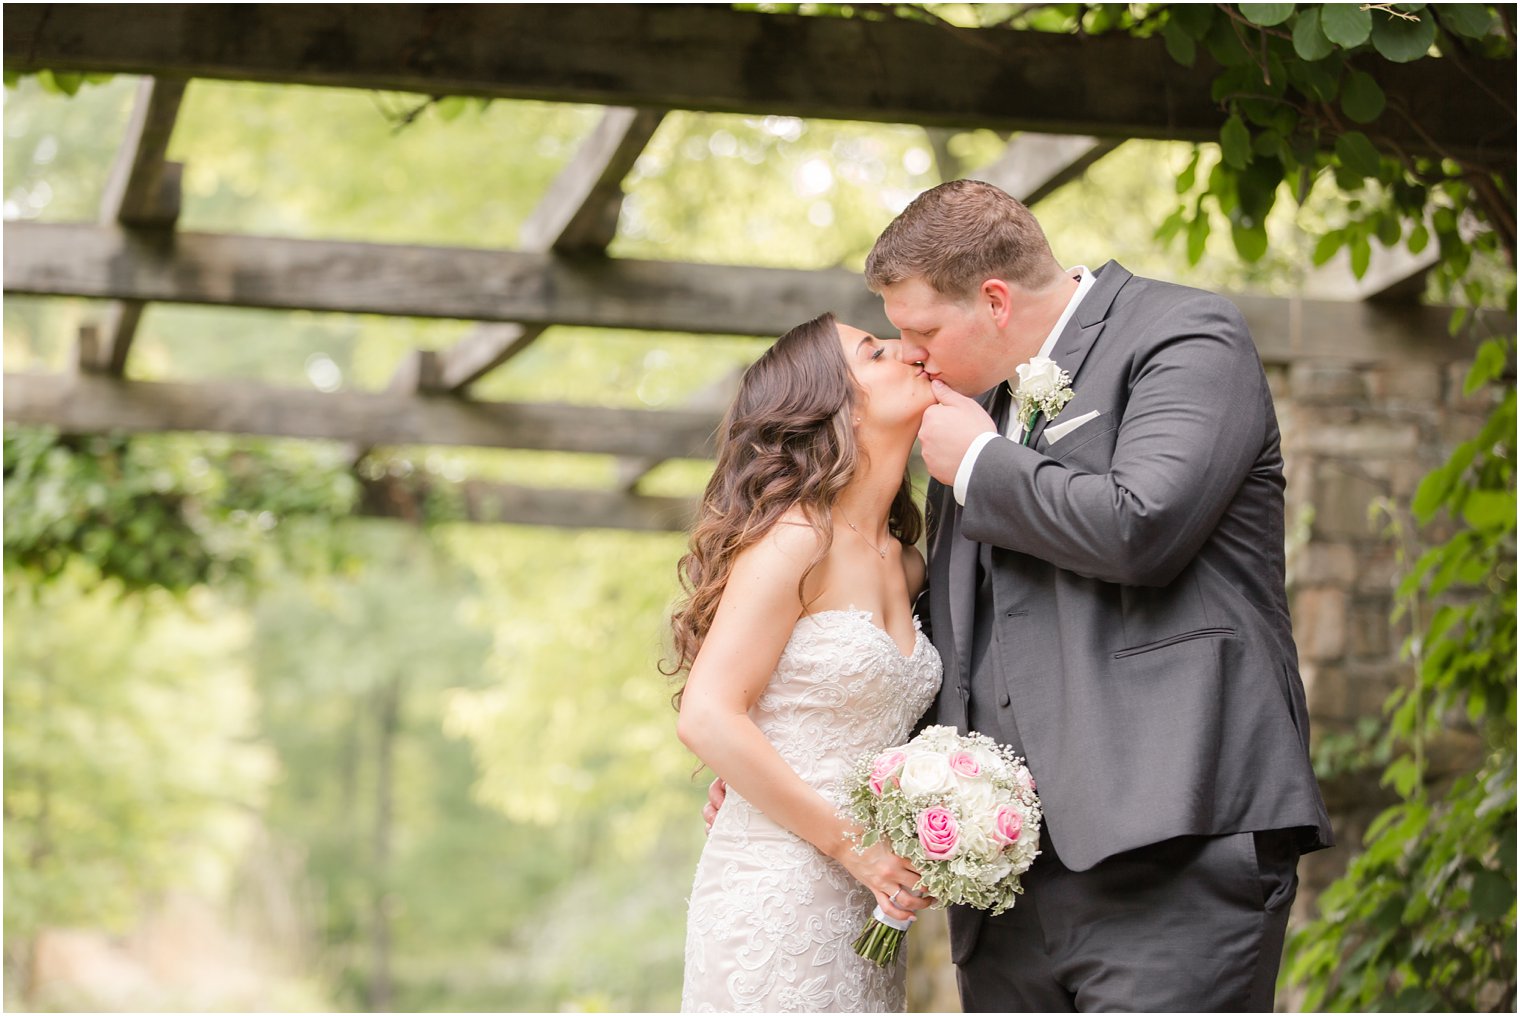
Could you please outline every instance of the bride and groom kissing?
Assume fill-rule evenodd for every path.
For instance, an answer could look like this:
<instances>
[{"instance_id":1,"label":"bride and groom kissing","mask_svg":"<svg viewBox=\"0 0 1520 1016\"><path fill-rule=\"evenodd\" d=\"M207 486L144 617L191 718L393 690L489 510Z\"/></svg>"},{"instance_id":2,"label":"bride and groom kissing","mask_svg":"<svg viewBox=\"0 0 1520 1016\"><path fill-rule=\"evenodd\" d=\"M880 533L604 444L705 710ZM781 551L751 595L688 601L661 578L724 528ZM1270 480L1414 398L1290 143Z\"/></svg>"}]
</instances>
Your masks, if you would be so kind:
<instances>
[{"instance_id":1,"label":"bride and groom kissing","mask_svg":"<svg viewBox=\"0 0 1520 1016\"><path fill-rule=\"evenodd\" d=\"M707 813L711 826L689 901L683 1010L902 1011L904 963L876 967L849 948L874 906L901 920L935 902L916 891L919 872L879 841L861 850L841 807L852 765L929 722L988 735L1027 759L1045 811L1040 849L1016 906L997 916L951 907L951 950L966 1011L1270 1011L1299 853L1331 845L1329 821L1309 762L1307 712L1284 592L1284 477L1272 397L1245 322L1229 301L1205 292L1133 276L1117 263L1063 270L1029 209L991 185L957 180L922 193L880 235L865 270L900 338L875 337L824 315L785 334L749 370L721 428L717 463L679 571L687 594L672 616L682 739L717 775ZM931 475L923 518L905 470L915 438Z\"/></svg>"}]
</instances>

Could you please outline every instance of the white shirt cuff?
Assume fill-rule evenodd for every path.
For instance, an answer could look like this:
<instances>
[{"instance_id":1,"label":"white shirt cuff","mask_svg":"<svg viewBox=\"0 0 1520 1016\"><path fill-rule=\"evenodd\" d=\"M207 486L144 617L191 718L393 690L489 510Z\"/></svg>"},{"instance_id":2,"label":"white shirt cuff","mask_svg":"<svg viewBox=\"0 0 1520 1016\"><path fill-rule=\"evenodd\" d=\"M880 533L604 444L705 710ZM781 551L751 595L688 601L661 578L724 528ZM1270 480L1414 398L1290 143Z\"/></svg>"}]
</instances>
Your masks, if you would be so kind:
<instances>
[{"instance_id":1,"label":"white shirt cuff","mask_svg":"<svg viewBox=\"0 0 1520 1016\"><path fill-rule=\"evenodd\" d=\"M995 431L987 431L976 436L968 448L959 467L954 481L953 492L957 503L964 506L975 461L986 444L999 436Z\"/></svg>"}]
</instances>

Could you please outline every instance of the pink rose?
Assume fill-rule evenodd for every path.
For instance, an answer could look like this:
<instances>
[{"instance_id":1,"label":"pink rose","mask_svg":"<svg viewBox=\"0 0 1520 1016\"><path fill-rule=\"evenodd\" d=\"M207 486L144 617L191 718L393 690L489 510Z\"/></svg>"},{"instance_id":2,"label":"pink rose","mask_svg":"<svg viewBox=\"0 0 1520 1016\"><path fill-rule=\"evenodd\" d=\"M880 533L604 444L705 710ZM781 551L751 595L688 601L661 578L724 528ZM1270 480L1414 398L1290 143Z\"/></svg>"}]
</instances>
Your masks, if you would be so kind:
<instances>
[{"instance_id":1,"label":"pink rose","mask_svg":"<svg viewBox=\"0 0 1520 1016\"><path fill-rule=\"evenodd\" d=\"M1018 840L1022 830L1022 814L1015 809L1004 807L999 809L996 818L994 828L994 838L1003 845L1009 845L1014 843Z\"/></svg>"},{"instance_id":2,"label":"pink rose","mask_svg":"<svg viewBox=\"0 0 1520 1016\"><path fill-rule=\"evenodd\" d=\"M898 750L881 755L875 762L870 775L869 784L870 788L875 795L881 796L888 780L898 772L906 760L907 756L905 752Z\"/></svg>"},{"instance_id":3,"label":"pink rose","mask_svg":"<svg viewBox=\"0 0 1520 1016\"><path fill-rule=\"evenodd\" d=\"M969 751L956 751L951 754L948 761L951 770L961 777L974 778L981 776L981 768L979 762Z\"/></svg>"},{"instance_id":4,"label":"pink rose","mask_svg":"<svg viewBox=\"0 0 1520 1016\"><path fill-rule=\"evenodd\" d=\"M955 853L959 839L959 831L955 817L947 808L937 806L928 808L919 814L917 825L918 836L928 858L936 860L949 858Z\"/></svg>"}]
</instances>

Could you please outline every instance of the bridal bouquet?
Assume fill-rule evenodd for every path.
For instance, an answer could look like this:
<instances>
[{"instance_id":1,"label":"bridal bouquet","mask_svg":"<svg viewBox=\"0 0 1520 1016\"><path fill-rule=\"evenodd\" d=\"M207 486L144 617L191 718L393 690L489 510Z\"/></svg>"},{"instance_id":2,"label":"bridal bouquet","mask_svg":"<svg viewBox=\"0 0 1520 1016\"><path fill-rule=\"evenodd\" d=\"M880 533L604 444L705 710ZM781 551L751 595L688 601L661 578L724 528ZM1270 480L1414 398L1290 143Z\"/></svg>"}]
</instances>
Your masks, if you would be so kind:
<instances>
[{"instance_id":1,"label":"bridal bouquet","mask_svg":"<svg viewBox=\"0 0 1520 1016\"><path fill-rule=\"evenodd\" d=\"M852 815L864 828L861 847L882 840L921 873L919 892L935 897L937 906L964 904L999 914L1012 907L1022 888L1019 880L1039 853L1041 811L1031 773L1009 749L980 734L959 735L952 727L932 726L905 744L859 761L852 781L849 805ZM854 946L856 952L883 967L894 960L908 926L877 909Z\"/></svg>"}]
</instances>

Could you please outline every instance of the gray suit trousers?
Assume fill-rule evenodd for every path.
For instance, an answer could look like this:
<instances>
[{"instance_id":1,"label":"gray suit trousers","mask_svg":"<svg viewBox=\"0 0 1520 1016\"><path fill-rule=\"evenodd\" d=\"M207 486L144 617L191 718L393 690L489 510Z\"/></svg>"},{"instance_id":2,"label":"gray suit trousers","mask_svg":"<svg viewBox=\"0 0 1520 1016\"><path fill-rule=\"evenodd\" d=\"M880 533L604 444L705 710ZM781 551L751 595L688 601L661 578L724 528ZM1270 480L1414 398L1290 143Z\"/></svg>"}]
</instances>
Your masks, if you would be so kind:
<instances>
[{"instance_id":1,"label":"gray suit trousers","mask_svg":"<svg viewBox=\"0 0 1520 1016\"><path fill-rule=\"evenodd\" d=\"M1024 878L1026 891L1010 912L983 920L976 944L957 969L962 1002L966 1012L1271 1012L1288 915L1297 887L1297 848L1290 833L1279 831L1175 838L1115 856L1084 872L1069 871L1046 841L1044 852Z\"/></svg>"}]
</instances>

